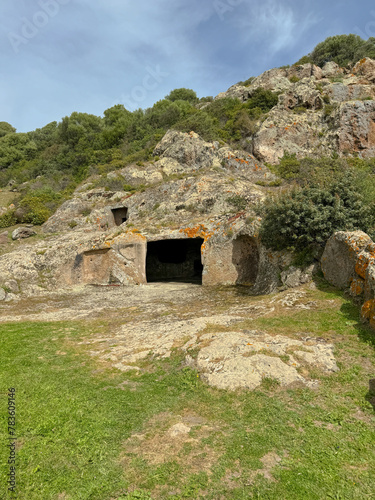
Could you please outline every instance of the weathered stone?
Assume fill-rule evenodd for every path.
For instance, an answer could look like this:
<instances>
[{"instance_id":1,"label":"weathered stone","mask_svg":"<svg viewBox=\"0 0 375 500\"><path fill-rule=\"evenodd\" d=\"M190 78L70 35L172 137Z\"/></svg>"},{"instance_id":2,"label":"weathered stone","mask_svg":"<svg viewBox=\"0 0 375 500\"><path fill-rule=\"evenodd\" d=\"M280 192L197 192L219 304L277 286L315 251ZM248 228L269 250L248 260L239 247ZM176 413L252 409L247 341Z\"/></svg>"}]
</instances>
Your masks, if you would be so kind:
<instances>
[{"instance_id":1,"label":"weathered stone","mask_svg":"<svg viewBox=\"0 0 375 500\"><path fill-rule=\"evenodd\" d=\"M301 65L293 65L287 70L287 74L288 78L296 77L301 79L308 78L312 77L319 80L322 78L323 74L322 69L316 65L309 63Z\"/></svg>"},{"instance_id":2,"label":"weathered stone","mask_svg":"<svg viewBox=\"0 0 375 500\"><path fill-rule=\"evenodd\" d=\"M368 321L373 328L375 328L375 300L373 299L366 301L363 305L361 311L361 316L363 320Z\"/></svg>"},{"instance_id":3,"label":"weathered stone","mask_svg":"<svg viewBox=\"0 0 375 500\"><path fill-rule=\"evenodd\" d=\"M363 77L370 82L375 82L375 60L374 60L370 58L363 58L356 64L352 70L352 74Z\"/></svg>"},{"instance_id":4,"label":"weathered stone","mask_svg":"<svg viewBox=\"0 0 375 500\"><path fill-rule=\"evenodd\" d=\"M315 385L313 381L308 381L295 370L301 365L294 356L301 358L307 364L313 366L319 366L327 372L334 372L338 370L333 354L333 346L319 343L313 345L310 337L307 343L279 335L274 337L254 331L247 333L240 333L230 332L204 335L200 337L200 342L210 344L200 349L196 362L196 366L201 372L202 378L215 387L233 390L240 388L254 389L259 386L265 377L276 379L283 386L297 382L311 386ZM286 364L277 356L282 356L291 348L296 351ZM262 354L262 350L271 351L274 355ZM304 350L299 351L298 346L302 346Z\"/></svg>"},{"instance_id":5,"label":"weathered stone","mask_svg":"<svg viewBox=\"0 0 375 500\"><path fill-rule=\"evenodd\" d=\"M372 85L363 84L333 83L326 86L324 92L330 97L331 101L342 103L346 101L355 100L360 100L368 98L371 99L374 97L374 89Z\"/></svg>"},{"instance_id":6,"label":"weathered stone","mask_svg":"<svg viewBox=\"0 0 375 500\"><path fill-rule=\"evenodd\" d=\"M356 152L361 157L371 157L375 155L375 101L356 101L352 102L347 102L341 105L339 112L338 134L338 148L340 152Z\"/></svg>"},{"instance_id":7,"label":"weathered stone","mask_svg":"<svg viewBox=\"0 0 375 500\"><path fill-rule=\"evenodd\" d=\"M8 289L9 289L11 293L19 293L20 289L18 284L16 280L14 280L10 279L10 280L5 281L4 286Z\"/></svg>"},{"instance_id":8,"label":"weathered stone","mask_svg":"<svg viewBox=\"0 0 375 500\"><path fill-rule=\"evenodd\" d=\"M343 71L338 64L333 61L326 62L322 69L322 77L326 78L333 77L341 75L343 75Z\"/></svg>"},{"instance_id":9,"label":"weathered stone","mask_svg":"<svg viewBox=\"0 0 375 500\"><path fill-rule=\"evenodd\" d=\"M6 294L5 290L1 287L0 288L0 301L4 301L6 298Z\"/></svg>"},{"instance_id":10,"label":"weathered stone","mask_svg":"<svg viewBox=\"0 0 375 500\"><path fill-rule=\"evenodd\" d=\"M355 271L359 254L368 244L372 242L369 236L365 233L361 231L353 232L337 232L328 240L321 260L322 270L326 279L332 284L342 289L349 288L353 279L357 276Z\"/></svg>"},{"instance_id":11,"label":"weathered stone","mask_svg":"<svg viewBox=\"0 0 375 500\"><path fill-rule=\"evenodd\" d=\"M214 144L205 142L195 132L186 133L170 130L165 135L158 145L154 148L154 155L163 158L168 157L178 161L183 166L188 168L199 169L205 167L214 166L215 150L218 149L218 143Z\"/></svg>"},{"instance_id":12,"label":"weathered stone","mask_svg":"<svg viewBox=\"0 0 375 500\"><path fill-rule=\"evenodd\" d=\"M286 270L281 273L281 280L284 286L291 288L300 286L302 284L306 283L311 280L315 267L316 266L312 265L307 268L303 269L292 266Z\"/></svg>"},{"instance_id":13,"label":"weathered stone","mask_svg":"<svg viewBox=\"0 0 375 500\"><path fill-rule=\"evenodd\" d=\"M350 286L350 294L354 297L360 296L364 293L365 287L365 280L359 277L360 278L354 278Z\"/></svg>"},{"instance_id":14,"label":"weathered stone","mask_svg":"<svg viewBox=\"0 0 375 500\"><path fill-rule=\"evenodd\" d=\"M28 238L36 234L36 233L33 229L25 227L19 227L12 232L12 239L15 240Z\"/></svg>"},{"instance_id":15,"label":"weathered stone","mask_svg":"<svg viewBox=\"0 0 375 500\"><path fill-rule=\"evenodd\" d=\"M280 101L286 108L291 110L297 107L303 107L307 109L318 110L323 108L323 101L319 91L312 87L311 83L303 82L295 85L292 89L285 93Z\"/></svg>"},{"instance_id":16,"label":"weathered stone","mask_svg":"<svg viewBox=\"0 0 375 500\"><path fill-rule=\"evenodd\" d=\"M8 238L9 232L7 231L3 231L5 232L0 233L0 245L4 245L8 243Z\"/></svg>"},{"instance_id":17,"label":"weathered stone","mask_svg":"<svg viewBox=\"0 0 375 500\"><path fill-rule=\"evenodd\" d=\"M249 87L246 87L239 84L236 84L232 86L225 92L221 92L215 97L215 101L216 100L224 98L238 98L241 102L245 102L249 97L250 96Z\"/></svg>"}]
</instances>

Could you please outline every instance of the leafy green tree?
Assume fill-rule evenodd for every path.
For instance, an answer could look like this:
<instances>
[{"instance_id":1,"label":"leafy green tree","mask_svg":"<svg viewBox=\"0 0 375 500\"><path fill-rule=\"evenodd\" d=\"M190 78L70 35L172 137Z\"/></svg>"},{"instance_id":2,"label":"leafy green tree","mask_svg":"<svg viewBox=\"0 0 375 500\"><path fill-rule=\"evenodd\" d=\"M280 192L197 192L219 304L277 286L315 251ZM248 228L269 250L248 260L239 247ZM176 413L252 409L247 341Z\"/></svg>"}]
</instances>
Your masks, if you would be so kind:
<instances>
[{"instance_id":1,"label":"leafy green tree","mask_svg":"<svg viewBox=\"0 0 375 500\"><path fill-rule=\"evenodd\" d=\"M172 90L165 98L166 99L173 102L178 100L187 101L193 104L197 103L199 99L198 98L195 91L194 91L190 89L183 88L179 88L179 89Z\"/></svg>"},{"instance_id":2,"label":"leafy green tree","mask_svg":"<svg viewBox=\"0 0 375 500\"><path fill-rule=\"evenodd\" d=\"M9 167L11 165L19 161L26 159L31 159L37 154L37 147L34 141L31 140L27 133L9 133L0 138L0 169Z\"/></svg>"},{"instance_id":3,"label":"leafy green tree","mask_svg":"<svg viewBox=\"0 0 375 500\"><path fill-rule=\"evenodd\" d=\"M7 122L0 122L0 137L2 137L10 133L15 133L16 131L16 129L11 125Z\"/></svg>"}]
</instances>

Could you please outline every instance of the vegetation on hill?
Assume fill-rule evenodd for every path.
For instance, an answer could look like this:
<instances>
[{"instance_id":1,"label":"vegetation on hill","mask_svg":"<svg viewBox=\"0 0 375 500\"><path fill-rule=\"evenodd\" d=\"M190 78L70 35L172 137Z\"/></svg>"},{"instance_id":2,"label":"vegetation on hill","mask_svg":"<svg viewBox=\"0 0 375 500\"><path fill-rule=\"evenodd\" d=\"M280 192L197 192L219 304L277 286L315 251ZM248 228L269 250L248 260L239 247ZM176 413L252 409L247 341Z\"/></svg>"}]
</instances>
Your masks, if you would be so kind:
<instances>
[{"instance_id":1,"label":"vegetation on hill","mask_svg":"<svg viewBox=\"0 0 375 500\"><path fill-rule=\"evenodd\" d=\"M317 45L310 54L301 58L296 64L312 63L318 66L323 67L325 63L332 61L336 62L339 66L344 67L352 66L361 59L365 57L375 58L375 38L371 37L366 41L359 36L354 34L350 34L348 35L338 35L329 37L325 40Z\"/></svg>"},{"instance_id":2,"label":"vegetation on hill","mask_svg":"<svg viewBox=\"0 0 375 500\"><path fill-rule=\"evenodd\" d=\"M289 249L303 251L309 255L314 255L314 247L324 247L327 240L336 230L363 230L373 238L375 237L375 178L373 174L375 170L375 159L366 160L357 158L343 159L337 158L305 159L297 160L295 155L285 154L277 166L273 167L274 171L288 182L290 187L280 195L270 197L261 209L262 218L261 237L265 245L276 250Z\"/></svg>"},{"instance_id":3,"label":"vegetation on hill","mask_svg":"<svg viewBox=\"0 0 375 500\"><path fill-rule=\"evenodd\" d=\"M193 89L174 89L166 98L157 102L152 108L130 112L121 105L116 105L106 110L103 117L75 112L58 122L53 122L40 129L27 133L16 133L11 124L0 122L0 188L5 188L11 180L13 189L19 191L19 198L14 207L0 218L0 227L7 227L13 224L29 222L40 225L48 218L62 201L70 196L77 185L90 175L104 173L140 161L151 160L154 147L168 129L173 128L187 132L194 130L207 140L222 140L236 145L243 137L254 134L256 121L277 103L277 95L268 90L257 89L250 101L242 103L237 99L227 98L212 102L210 106L204 107L212 98L198 99Z\"/></svg>"},{"instance_id":4,"label":"vegetation on hill","mask_svg":"<svg viewBox=\"0 0 375 500\"><path fill-rule=\"evenodd\" d=\"M145 110L128 111L121 103L104 111L103 117L75 112L58 122L53 122L40 129L26 133L19 133L8 123L0 121L0 189L11 185L18 195L7 212L0 217L0 228L20 223L42 224L65 199L69 198L78 184L93 174L105 174L133 163L152 160L152 150L169 128L187 132L193 130L207 141L224 141L235 147L247 148L247 138L256 132L259 122L278 102L278 94L258 87L247 102L243 103L238 99L228 97L216 100L209 97L199 99L192 89L181 88L173 90L164 98ZM264 243L273 248L301 248L311 243L323 245L333 230L360 228L375 236L374 210L375 188L375 160L326 158L297 160L295 156L286 154L274 170L289 186L279 198L272 197L262 208L263 224L261 232ZM354 34L330 37L316 46L310 54L297 63L310 62L322 66L330 60L342 66L352 65L364 56L375 57L375 37L366 41ZM136 190L130 186L117 182L116 189ZM249 85L252 79L243 83Z\"/></svg>"}]
</instances>

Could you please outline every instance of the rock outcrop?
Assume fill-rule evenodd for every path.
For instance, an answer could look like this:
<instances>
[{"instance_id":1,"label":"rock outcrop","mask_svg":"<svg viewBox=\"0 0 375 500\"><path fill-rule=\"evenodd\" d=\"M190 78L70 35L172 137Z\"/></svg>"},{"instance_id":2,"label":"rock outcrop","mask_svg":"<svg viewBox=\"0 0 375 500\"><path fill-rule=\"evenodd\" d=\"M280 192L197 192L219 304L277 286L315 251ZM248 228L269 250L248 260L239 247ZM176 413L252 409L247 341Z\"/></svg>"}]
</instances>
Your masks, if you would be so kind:
<instances>
[{"instance_id":1,"label":"rock outcrop","mask_svg":"<svg viewBox=\"0 0 375 500\"><path fill-rule=\"evenodd\" d=\"M362 303L362 318L369 321L370 325L375 328L375 244L367 234L361 231L353 232L336 232L328 241L321 259L323 273L328 282L348 292Z\"/></svg>"},{"instance_id":2,"label":"rock outcrop","mask_svg":"<svg viewBox=\"0 0 375 500\"><path fill-rule=\"evenodd\" d=\"M23 229L17 229L17 240L12 247L7 232L0 234L0 287L7 283L18 283L22 292L37 293L44 288L50 289L78 284L116 284L131 285L147 283L148 274L160 277L169 265L181 277L186 276L187 270L200 276L204 285L239 284L247 285L255 293L268 293L282 287L293 287L309 280L315 268L303 270L293 268L288 253L270 252L263 247L258 235L260 221L256 207L280 182L266 165L278 163L284 153L293 154L298 158L328 155L371 157L375 155L375 61L365 58L349 72L332 63L327 63L322 69L310 64L272 69L249 81L249 85L237 84L217 96L216 100L228 97L247 102L260 87L279 94L277 104L257 122L253 134L242 138L243 149L236 150L223 142L207 142L194 132L186 133L169 130L154 149L152 161L129 165L106 174L114 190L103 189L100 176L93 176L77 189L71 200L66 201L43 226L43 239L22 240ZM343 288L349 288L367 302L374 299L375 275L371 262L363 272L361 262L371 261L371 241L359 245L360 236L347 237L336 235L326 248L323 265L328 280ZM159 253L172 254L182 248L176 262L164 262ZM367 305L366 314L373 310Z\"/></svg>"}]
</instances>

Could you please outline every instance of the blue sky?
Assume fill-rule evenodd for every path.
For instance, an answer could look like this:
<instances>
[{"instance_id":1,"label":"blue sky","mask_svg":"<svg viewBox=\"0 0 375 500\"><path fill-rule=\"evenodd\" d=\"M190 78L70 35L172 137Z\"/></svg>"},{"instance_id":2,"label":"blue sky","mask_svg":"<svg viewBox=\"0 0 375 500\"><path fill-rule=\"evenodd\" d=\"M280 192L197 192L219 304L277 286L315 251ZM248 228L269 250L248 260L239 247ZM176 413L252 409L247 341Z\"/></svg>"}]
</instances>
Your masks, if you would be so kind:
<instances>
[{"instance_id":1,"label":"blue sky","mask_svg":"<svg viewBox=\"0 0 375 500\"><path fill-rule=\"evenodd\" d=\"M371 1L281 0L169 0L3 0L0 6L1 73L0 80L0 121L8 121L20 132L32 130L77 111L101 115L105 109L121 102L130 110L148 107L175 88L183 87L195 89L199 97L217 94L237 82L276 66L291 64L313 49L317 43L334 34L356 33L365 38L375 35L375 6Z\"/></svg>"}]
</instances>

